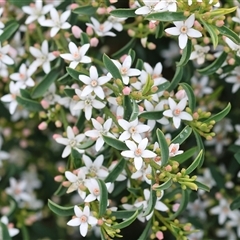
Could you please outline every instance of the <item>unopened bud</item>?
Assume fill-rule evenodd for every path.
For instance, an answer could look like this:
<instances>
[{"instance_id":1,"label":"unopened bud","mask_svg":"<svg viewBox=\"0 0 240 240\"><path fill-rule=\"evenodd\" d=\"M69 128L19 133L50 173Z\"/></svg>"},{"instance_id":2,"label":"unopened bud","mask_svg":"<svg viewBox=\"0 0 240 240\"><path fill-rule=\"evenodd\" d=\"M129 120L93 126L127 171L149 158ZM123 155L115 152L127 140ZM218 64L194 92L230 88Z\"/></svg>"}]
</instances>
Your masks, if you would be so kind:
<instances>
[{"instance_id":1,"label":"unopened bud","mask_svg":"<svg viewBox=\"0 0 240 240\"><path fill-rule=\"evenodd\" d=\"M44 130L47 129L48 124L45 122L41 122L38 126L39 131L40 130Z\"/></svg>"},{"instance_id":2,"label":"unopened bud","mask_svg":"<svg viewBox=\"0 0 240 240\"><path fill-rule=\"evenodd\" d=\"M72 26L71 30L73 35L74 35L75 38L79 39L81 36L82 31L78 26L74 25L75 26Z\"/></svg>"},{"instance_id":3,"label":"unopened bud","mask_svg":"<svg viewBox=\"0 0 240 240\"><path fill-rule=\"evenodd\" d=\"M90 45L93 47L97 47L99 42L98 38L94 37L95 38L91 38L90 41Z\"/></svg>"}]
</instances>

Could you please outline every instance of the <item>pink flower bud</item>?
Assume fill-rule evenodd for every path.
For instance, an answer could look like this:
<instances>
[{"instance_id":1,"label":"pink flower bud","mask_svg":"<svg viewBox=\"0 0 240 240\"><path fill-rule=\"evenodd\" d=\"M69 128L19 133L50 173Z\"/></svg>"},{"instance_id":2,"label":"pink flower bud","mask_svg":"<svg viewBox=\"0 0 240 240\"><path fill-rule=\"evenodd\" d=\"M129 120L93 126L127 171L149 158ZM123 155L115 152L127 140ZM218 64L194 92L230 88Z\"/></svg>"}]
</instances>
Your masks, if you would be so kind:
<instances>
[{"instance_id":1,"label":"pink flower bud","mask_svg":"<svg viewBox=\"0 0 240 240\"><path fill-rule=\"evenodd\" d=\"M151 42L147 44L147 48L150 50L152 50L156 49L156 44L155 44Z\"/></svg>"},{"instance_id":2,"label":"pink flower bud","mask_svg":"<svg viewBox=\"0 0 240 240\"><path fill-rule=\"evenodd\" d=\"M62 185L65 187L68 187L72 184L68 181L64 181L63 183L62 181Z\"/></svg>"},{"instance_id":3,"label":"pink flower bud","mask_svg":"<svg viewBox=\"0 0 240 240\"><path fill-rule=\"evenodd\" d=\"M138 106L139 112L143 112L144 110L145 109L141 106Z\"/></svg>"},{"instance_id":4,"label":"pink flower bud","mask_svg":"<svg viewBox=\"0 0 240 240\"><path fill-rule=\"evenodd\" d=\"M49 107L49 103L44 99L42 99L40 103L41 105L44 109L48 109Z\"/></svg>"},{"instance_id":5,"label":"pink flower bud","mask_svg":"<svg viewBox=\"0 0 240 240\"><path fill-rule=\"evenodd\" d=\"M53 134L52 138L55 140L56 139L63 136L60 135L58 134Z\"/></svg>"},{"instance_id":6,"label":"pink flower bud","mask_svg":"<svg viewBox=\"0 0 240 240\"><path fill-rule=\"evenodd\" d=\"M20 140L19 144L21 148L27 148L28 146L28 142L26 140L22 139L23 140Z\"/></svg>"},{"instance_id":7,"label":"pink flower bud","mask_svg":"<svg viewBox=\"0 0 240 240\"><path fill-rule=\"evenodd\" d=\"M79 85L75 83L76 84L72 84L71 87L71 88L78 89L79 89Z\"/></svg>"},{"instance_id":8,"label":"pink flower bud","mask_svg":"<svg viewBox=\"0 0 240 240\"><path fill-rule=\"evenodd\" d=\"M53 51L52 53L55 57L59 57L60 56L60 52L58 51Z\"/></svg>"},{"instance_id":9,"label":"pink flower bud","mask_svg":"<svg viewBox=\"0 0 240 240\"><path fill-rule=\"evenodd\" d=\"M0 6L4 6L6 4L6 0L1 0L0 2Z\"/></svg>"},{"instance_id":10,"label":"pink flower bud","mask_svg":"<svg viewBox=\"0 0 240 240\"><path fill-rule=\"evenodd\" d=\"M150 30L151 29L153 29L157 26L156 25L154 22L150 21L148 26Z\"/></svg>"},{"instance_id":11,"label":"pink flower bud","mask_svg":"<svg viewBox=\"0 0 240 240\"><path fill-rule=\"evenodd\" d=\"M41 122L38 126L39 131L40 130L44 130L47 129L48 124L45 122Z\"/></svg>"},{"instance_id":12,"label":"pink flower bud","mask_svg":"<svg viewBox=\"0 0 240 240\"><path fill-rule=\"evenodd\" d=\"M187 97L186 91L182 89L178 91L175 95L178 100L180 100L186 97Z\"/></svg>"},{"instance_id":13,"label":"pink flower bud","mask_svg":"<svg viewBox=\"0 0 240 240\"><path fill-rule=\"evenodd\" d=\"M70 9L73 10L79 7L79 5L75 3L73 3L70 5Z\"/></svg>"},{"instance_id":14,"label":"pink flower bud","mask_svg":"<svg viewBox=\"0 0 240 240\"><path fill-rule=\"evenodd\" d=\"M71 30L73 35L74 35L75 38L79 39L81 36L82 31L78 26L74 25L75 26L72 26Z\"/></svg>"},{"instance_id":15,"label":"pink flower bud","mask_svg":"<svg viewBox=\"0 0 240 240\"><path fill-rule=\"evenodd\" d=\"M104 123L104 119L103 118L98 116L96 119L100 124L103 124Z\"/></svg>"},{"instance_id":16,"label":"pink flower bud","mask_svg":"<svg viewBox=\"0 0 240 240\"><path fill-rule=\"evenodd\" d=\"M92 36L94 32L92 28L93 27L88 26L86 29L86 33L90 36Z\"/></svg>"},{"instance_id":17,"label":"pink flower bud","mask_svg":"<svg viewBox=\"0 0 240 240\"><path fill-rule=\"evenodd\" d=\"M104 15L106 12L106 8L102 7L100 7L97 9L97 13L100 15Z\"/></svg>"},{"instance_id":18,"label":"pink flower bud","mask_svg":"<svg viewBox=\"0 0 240 240\"><path fill-rule=\"evenodd\" d=\"M156 238L159 240L165 239L164 238L164 236L162 231L158 231L156 234Z\"/></svg>"},{"instance_id":19,"label":"pink flower bud","mask_svg":"<svg viewBox=\"0 0 240 240\"><path fill-rule=\"evenodd\" d=\"M54 181L58 182L62 182L63 180L63 176L62 175L58 175L54 177Z\"/></svg>"},{"instance_id":20,"label":"pink flower bud","mask_svg":"<svg viewBox=\"0 0 240 240\"><path fill-rule=\"evenodd\" d=\"M122 91L123 95L129 95L131 92L131 88L127 87L124 87Z\"/></svg>"},{"instance_id":21,"label":"pink flower bud","mask_svg":"<svg viewBox=\"0 0 240 240\"><path fill-rule=\"evenodd\" d=\"M173 212L177 212L179 208L180 204L179 203L175 203L172 207Z\"/></svg>"},{"instance_id":22,"label":"pink flower bud","mask_svg":"<svg viewBox=\"0 0 240 240\"><path fill-rule=\"evenodd\" d=\"M31 23L28 25L28 29L31 31L35 30L36 28L36 24L35 23Z\"/></svg>"},{"instance_id":23,"label":"pink flower bud","mask_svg":"<svg viewBox=\"0 0 240 240\"><path fill-rule=\"evenodd\" d=\"M55 123L55 126L58 128L62 127L62 122L59 120L58 119Z\"/></svg>"},{"instance_id":24,"label":"pink flower bud","mask_svg":"<svg viewBox=\"0 0 240 240\"><path fill-rule=\"evenodd\" d=\"M120 62L123 62L127 56L126 54L122 56L121 55Z\"/></svg>"},{"instance_id":25,"label":"pink flower bud","mask_svg":"<svg viewBox=\"0 0 240 240\"><path fill-rule=\"evenodd\" d=\"M74 133L76 136L79 132L78 128L75 126L74 125L72 129Z\"/></svg>"},{"instance_id":26,"label":"pink flower bud","mask_svg":"<svg viewBox=\"0 0 240 240\"><path fill-rule=\"evenodd\" d=\"M58 170L60 173L64 173L65 171L65 167L61 166L60 167L59 165Z\"/></svg>"},{"instance_id":27,"label":"pink flower bud","mask_svg":"<svg viewBox=\"0 0 240 240\"><path fill-rule=\"evenodd\" d=\"M97 46L99 42L99 40L95 37L93 38L91 38L90 41L90 45L93 47L97 47Z\"/></svg>"},{"instance_id":28,"label":"pink flower bud","mask_svg":"<svg viewBox=\"0 0 240 240\"><path fill-rule=\"evenodd\" d=\"M111 4L116 3L119 1L117 0L109 0Z\"/></svg>"}]
</instances>

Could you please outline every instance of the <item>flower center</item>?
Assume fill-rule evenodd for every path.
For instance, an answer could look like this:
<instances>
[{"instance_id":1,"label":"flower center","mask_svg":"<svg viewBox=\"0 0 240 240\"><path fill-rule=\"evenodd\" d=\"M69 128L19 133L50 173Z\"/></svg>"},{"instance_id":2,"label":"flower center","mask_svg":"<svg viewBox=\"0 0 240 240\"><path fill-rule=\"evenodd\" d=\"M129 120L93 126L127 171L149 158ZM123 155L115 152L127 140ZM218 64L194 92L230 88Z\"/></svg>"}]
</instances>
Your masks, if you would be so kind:
<instances>
[{"instance_id":1,"label":"flower center","mask_svg":"<svg viewBox=\"0 0 240 240\"><path fill-rule=\"evenodd\" d=\"M181 110L177 108L173 111L174 116L179 116L181 112Z\"/></svg>"},{"instance_id":2,"label":"flower center","mask_svg":"<svg viewBox=\"0 0 240 240\"><path fill-rule=\"evenodd\" d=\"M82 223L86 223L88 221L88 217L86 215L82 215L80 218L80 220Z\"/></svg>"},{"instance_id":3,"label":"flower center","mask_svg":"<svg viewBox=\"0 0 240 240\"><path fill-rule=\"evenodd\" d=\"M91 99L86 99L85 102L85 106L92 106L92 102Z\"/></svg>"},{"instance_id":4,"label":"flower center","mask_svg":"<svg viewBox=\"0 0 240 240\"><path fill-rule=\"evenodd\" d=\"M95 196L99 196L100 192L98 188L94 188L93 191L93 193Z\"/></svg>"},{"instance_id":5,"label":"flower center","mask_svg":"<svg viewBox=\"0 0 240 240\"><path fill-rule=\"evenodd\" d=\"M142 150L138 148L134 151L135 156L139 157L140 156L142 155Z\"/></svg>"},{"instance_id":6,"label":"flower center","mask_svg":"<svg viewBox=\"0 0 240 240\"><path fill-rule=\"evenodd\" d=\"M121 69L121 73L122 75L126 75L128 71L128 69L126 67L122 67Z\"/></svg>"},{"instance_id":7,"label":"flower center","mask_svg":"<svg viewBox=\"0 0 240 240\"><path fill-rule=\"evenodd\" d=\"M136 128L134 127L130 127L129 130L130 133L133 134L137 132Z\"/></svg>"},{"instance_id":8,"label":"flower center","mask_svg":"<svg viewBox=\"0 0 240 240\"><path fill-rule=\"evenodd\" d=\"M91 84L92 87L96 87L98 84L97 80L92 80L90 84Z\"/></svg>"},{"instance_id":9,"label":"flower center","mask_svg":"<svg viewBox=\"0 0 240 240\"><path fill-rule=\"evenodd\" d=\"M77 143L76 139L73 139L69 141L69 144L72 148L76 146L77 144Z\"/></svg>"},{"instance_id":10,"label":"flower center","mask_svg":"<svg viewBox=\"0 0 240 240\"><path fill-rule=\"evenodd\" d=\"M21 80L25 80L25 74L20 73L19 75Z\"/></svg>"},{"instance_id":11,"label":"flower center","mask_svg":"<svg viewBox=\"0 0 240 240\"><path fill-rule=\"evenodd\" d=\"M76 60L76 61L80 59L80 55L79 52L75 52L73 55L74 60Z\"/></svg>"},{"instance_id":12,"label":"flower center","mask_svg":"<svg viewBox=\"0 0 240 240\"><path fill-rule=\"evenodd\" d=\"M180 30L181 33L186 34L188 30L189 29L185 26L182 26Z\"/></svg>"}]
</instances>

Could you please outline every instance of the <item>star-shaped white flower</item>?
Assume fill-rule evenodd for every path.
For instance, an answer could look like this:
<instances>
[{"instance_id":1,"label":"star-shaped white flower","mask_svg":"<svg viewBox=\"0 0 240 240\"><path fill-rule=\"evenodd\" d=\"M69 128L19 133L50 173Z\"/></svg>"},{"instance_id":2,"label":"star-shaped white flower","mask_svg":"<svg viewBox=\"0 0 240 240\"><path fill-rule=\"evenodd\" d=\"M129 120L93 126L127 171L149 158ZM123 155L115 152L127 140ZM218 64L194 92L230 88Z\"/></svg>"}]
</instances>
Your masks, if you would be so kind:
<instances>
[{"instance_id":1,"label":"star-shaped white flower","mask_svg":"<svg viewBox=\"0 0 240 240\"><path fill-rule=\"evenodd\" d=\"M61 16L60 17L58 11L54 8L52 8L50 12L51 19L48 19L42 22L41 25L43 26L50 27L52 28L50 32L50 36L53 37L57 34L60 29L69 29L71 26L72 25L67 22L66 22L71 13L71 11L69 10L66 11L61 14Z\"/></svg>"},{"instance_id":2,"label":"star-shaped white flower","mask_svg":"<svg viewBox=\"0 0 240 240\"><path fill-rule=\"evenodd\" d=\"M23 6L22 8L23 12L29 15L31 15L26 18L25 24L29 24L35 21L36 20L38 20L39 25L40 24L45 20L45 16L50 10L53 6L50 4L46 4L48 5L43 6L43 1L41 0L36 0L35 3L31 3L30 6Z\"/></svg>"},{"instance_id":3,"label":"star-shaped white flower","mask_svg":"<svg viewBox=\"0 0 240 240\"><path fill-rule=\"evenodd\" d=\"M10 45L8 45L8 44L2 47L1 45L1 41L0 44L0 68L3 62L3 64L11 65L15 63L14 62L12 58L7 55L10 49Z\"/></svg>"},{"instance_id":4,"label":"star-shaped white flower","mask_svg":"<svg viewBox=\"0 0 240 240\"><path fill-rule=\"evenodd\" d=\"M177 10L177 1L175 0L160 0L160 2L156 4L156 6L154 8L155 11L162 10L160 11L165 11L176 12Z\"/></svg>"},{"instance_id":5,"label":"star-shaped white flower","mask_svg":"<svg viewBox=\"0 0 240 240\"><path fill-rule=\"evenodd\" d=\"M187 20L183 21L177 21L173 22L175 26L176 27L173 27L165 29L165 33L166 32L171 35L178 36L179 47L182 49L184 49L185 48L187 43L188 37L194 38L198 38L202 36L201 32L192 28L193 25L195 20L195 15L193 14L189 16Z\"/></svg>"},{"instance_id":6,"label":"star-shaped white flower","mask_svg":"<svg viewBox=\"0 0 240 240\"><path fill-rule=\"evenodd\" d=\"M85 44L80 47L77 47L75 43L71 42L70 42L68 46L69 48L70 53L59 54L61 55L59 56L66 60L71 62L69 66L71 68L75 69L78 64L81 63L89 63L91 62L91 58L85 55L88 50L90 46L90 44Z\"/></svg>"},{"instance_id":7,"label":"star-shaped white flower","mask_svg":"<svg viewBox=\"0 0 240 240\"><path fill-rule=\"evenodd\" d=\"M110 129L112 125L112 119L109 118L103 125L101 124L96 120L92 118L92 123L95 129L93 130L89 130L85 132L85 135L94 139L96 139L96 143L95 148L97 152L101 149L104 144L104 141L102 135L106 135L114 138L114 135L109 132Z\"/></svg>"},{"instance_id":8,"label":"star-shaped white flower","mask_svg":"<svg viewBox=\"0 0 240 240\"><path fill-rule=\"evenodd\" d=\"M240 44L237 44L227 37L226 36L225 40L229 47L235 52L236 52L236 54L239 58L240 56ZM240 39L239 40L240 42Z\"/></svg>"},{"instance_id":9,"label":"star-shaped white flower","mask_svg":"<svg viewBox=\"0 0 240 240\"><path fill-rule=\"evenodd\" d=\"M139 8L135 11L135 14L140 15L144 15L148 14L152 12L154 12L154 7L155 7L158 2L159 4L159 0L143 0L143 3L146 5Z\"/></svg>"},{"instance_id":10,"label":"star-shaped white flower","mask_svg":"<svg viewBox=\"0 0 240 240\"><path fill-rule=\"evenodd\" d=\"M187 102L186 98L184 98L178 103L176 103L173 99L169 97L168 100L169 105L170 109L164 111L163 114L164 116L173 118L173 123L176 128L179 128L181 121L182 120L192 121L193 120L192 116L188 113L182 110L184 110L185 109Z\"/></svg>"},{"instance_id":11,"label":"star-shaped white flower","mask_svg":"<svg viewBox=\"0 0 240 240\"><path fill-rule=\"evenodd\" d=\"M67 225L72 226L79 226L80 233L84 238L87 234L88 230L88 226L89 224L92 226L96 225L98 221L96 218L90 215L90 210L89 206L86 205L83 210L83 212L76 204L74 207L74 210L76 217L71 220L67 222Z\"/></svg>"},{"instance_id":12,"label":"star-shaped white flower","mask_svg":"<svg viewBox=\"0 0 240 240\"><path fill-rule=\"evenodd\" d=\"M190 56L190 60L196 60L199 65L204 63L205 62L206 54L209 52L210 48L209 46L203 46L203 47L199 45L195 44L197 45L194 45L194 50L196 50L192 52Z\"/></svg>"},{"instance_id":13,"label":"star-shaped white flower","mask_svg":"<svg viewBox=\"0 0 240 240\"><path fill-rule=\"evenodd\" d=\"M50 72L51 68L50 63L50 61L53 61L56 57L53 53L49 53L48 42L47 40L44 40L41 46L41 50L35 47L30 46L29 50L30 52L36 59L31 65L30 67L34 67L37 68L40 66L42 66L43 70L46 74Z\"/></svg>"},{"instance_id":14,"label":"star-shaped white flower","mask_svg":"<svg viewBox=\"0 0 240 240\"><path fill-rule=\"evenodd\" d=\"M123 119L119 119L118 121L119 125L126 131L122 132L122 133L119 138L120 141L124 141L129 139L131 138L135 141L139 143L142 139L141 135L139 134L141 133L149 131L150 127L146 125L142 124L139 124L138 118L133 121L129 122Z\"/></svg>"},{"instance_id":15,"label":"star-shaped white flower","mask_svg":"<svg viewBox=\"0 0 240 240\"><path fill-rule=\"evenodd\" d=\"M134 142L130 140L126 140L125 142L127 146L130 150L123 151L122 150L121 155L128 158L133 158L134 160L134 165L137 170L140 170L143 164L143 158L153 158L157 156L155 153L149 150L146 150L147 144L148 144L148 140L149 139L145 138L141 140L138 145Z\"/></svg>"},{"instance_id":16,"label":"star-shaped white flower","mask_svg":"<svg viewBox=\"0 0 240 240\"><path fill-rule=\"evenodd\" d=\"M92 115L92 108L99 109L101 109L105 107L105 104L101 102L100 101L95 99L96 95L89 94L88 96L84 97L82 95L82 91L79 89L75 89L75 92L79 98L80 99L73 108L73 110L85 109L84 110L85 114L85 118L88 120L90 120Z\"/></svg>"},{"instance_id":17,"label":"star-shaped white flower","mask_svg":"<svg viewBox=\"0 0 240 240\"><path fill-rule=\"evenodd\" d=\"M183 150L179 150L179 145L180 147L179 143L174 144L173 142L171 145L170 143L169 150L169 155L170 157L174 157L175 156L183 153Z\"/></svg>"},{"instance_id":18,"label":"star-shaped white flower","mask_svg":"<svg viewBox=\"0 0 240 240\"><path fill-rule=\"evenodd\" d=\"M71 149L74 149L81 153L85 152L83 151L85 150L78 149L78 147L79 143L83 141L85 137L85 135L83 134L78 134L76 137L75 135L72 128L69 125L67 128L67 138L62 137L58 137L54 140L60 144L66 145L62 154L62 158L64 158L70 155L71 151Z\"/></svg>"},{"instance_id":19,"label":"star-shaped white flower","mask_svg":"<svg viewBox=\"0 0 240 240\"><path fill-rule=\"evenodd\" d=\"M98 73L96 68L95 66L91 66L89 70L90 77L89 77L85 75L79 75L79 80L86 84L82 92L82 97L86 97L87 96L93 92L101 99L104 99L105 95L105 94L101 86L102 85L103 85L109 81L111 80L111 76L106 76L98 77Z\"/></svg>"}]
</instances>

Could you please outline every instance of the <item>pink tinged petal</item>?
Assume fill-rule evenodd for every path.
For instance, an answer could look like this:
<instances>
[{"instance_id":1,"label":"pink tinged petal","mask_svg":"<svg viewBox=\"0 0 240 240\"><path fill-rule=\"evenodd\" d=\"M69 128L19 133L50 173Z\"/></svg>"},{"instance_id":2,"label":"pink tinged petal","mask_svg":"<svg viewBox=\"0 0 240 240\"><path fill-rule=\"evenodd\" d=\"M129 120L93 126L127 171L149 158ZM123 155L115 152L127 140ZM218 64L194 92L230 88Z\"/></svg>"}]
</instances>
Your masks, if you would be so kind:
<instances>
[{"instance_id":1,"label":"pink tinged petal","mask_svg":"<svg viewBox=\"0 0 240 240\"><path fill-rule=\"evenodd\" d=\"M25 24L27 24L27 25L31 23L37 19L39 17L35 16L32 15L30 16L26 19Z\"/></svg>"},{"instance_id":2,"label":"pink tinged petal","mask_svg":"<svg viewBox=\"0 0 240 240\"><path fill-rule=\"evenodd\" d=\"M48 55L48 51L49 53L48 48L48 41L46 40L44 40L41 47L41 50L44 55Z\"/></svg>"},{"instance_id":3,"label":"pink tinged petal","mask_svg":"<svg viewBox=\"0 0 240 240\"><path fill-rule=\"evenodd\" d=\"M137 76L141 74L141 71L137 69L133 68L129 69L127 73L129 77L130 76Z\"/></svg>"},{"instance_id":4,"label":"pink tinged petal","mask_svg":"<svg viewBox=\"0 0 240 240\"><path fill-rule=\"evenodd\" d=\"M51 27L55 26L55 24L53 20L47 19L49 20L46 20L40 25L46 27Z\"/></svg>"},{"instance_id":5,"label":"pink tinged petal","mask_svg":"<svg viewBox=\"0 0 240 240\"><path fill-rule=\"evenodd\" d=\"M75 60L74 59L72 55L73 54L66 53L64 54L60 54L60 58L61 57L66 60L71 61Z\"/></svg>"},{"instance_id":6,"label":"pink tinged petal","mask_svg":"<svg viewBox=\"0 0 240 240\"><path fill-rule=\"evenodd\" d=\"M157 156L158 155L153 152L149 150L144 150L142 154L142 157L145 158L153 158Z\"/></svg>"},{"instance_id":7,"label":"pink tinged petal","mask_svg":"<svg viewBox=\"0 0 240 240\"><path fill-rule=\"evenodd\" d=\"M177 105L176 103L173 99L169 97L168 99L168 103L170 108L172 111L175 110L175 109Z\"/></svg>"},{"instance_id":8,"label":"pink tinged petal","mask_svg":"<svg viewBox=\"0 0 240 240\"><path fill-rule=\"evenodd\" d=\"M81 222L79 218L73 218L75 219L71 219L71 220L67 222L67 225L72 226L78 226L82 223Z\"/></svg>"},{"instance_id":9,"label":"pink tinged petal","mask_svg":"<svg viewBox=\"0 0 240 240\"><path fill-rule=\"evenodd\" d=\"M90 84L92 79L89 77L85 75L79 75L79 80L83 82L84 84L89 85Z\"/></svg>"},{"instance_id":10,"label":"pink tinged petal","mask_svg":"<svg viewBox=\"0 0 240 240\"><path fill-rule=\"evenodd\" d=\"M185 22L185 26L186 24L187 28L191 28L193 26L195 19L195 15L193 14L191 14Z\"/></svg>"},{"instance_id":11,"label":"pink tinged petal","mask_svg":"<svg viewBox=\"0 0 240 240\"><path fill-rule=\"evenodd\" d=\"M71 147L70 146L66 146L64 149L64 150L62 154L62 158L64 158L70 155L71 151Z\"/></svg>"},{"instance_id":12,"label":"pink tinged petal","mask_svg":"<svg viewBox=\"0 0 240 240\"><path fill-rule=\"evenodd\" d=\"M96 120L94 118L90 119L92 120L92 125L93 123L94 128L100 131L103 129L101 124Z\"/></svg>"},{"instance_id":13,"label":"pink tinged petal","mask_svg":"<svg viewBox=\"0 0 240 240\"><path fill-rule=\"evenodd\" d=\"M146 125L142 125L144 124L136 126L136 129L138 133L141 133L149 131L150 127Z\"/></svg>"},{"instance_id":14,"label":"pink tinged petal","mask_svg":"<svg viewBox=\"0 0 240 240\"><path fill-rule=\"evenodd\" d=\"M131 56L128 55L125 59L122 65L122 67L129 69L131 67L132 61Z\"/></svg>"},{"instance_id":15,"label":"pink tinged petal","mask_svg":"<svg viewBox=\"0 0 240 240\"><path fill-rule=\"evenodd\" d=\"M188 29L187 34L188 36L194 38L198 38L202 36L202 33L197 30L196 30L192 28L190 29Z\"/></svg>"},{"instance_id":16,"label":"pink tinged petal","mask_svg":"<svg viewBox=\"0 0 240 240\"><path fill-rule=\"evenodd\" d=\"M101 99L104 99L105 98L105 94L102 88L103 87L98 86L93 89L95 94Z\"/></svg>"},{"instance_id":17,"label":"pink tinged petal","mask_svg":"<svg viewBox=\"0 0 240 240\"><path fill-rule=\"evenodd\" d=\"M71 182L73 183L77 181L78 179L78 177L76 175L69 171L66 171L65 173L65 177Z\"/></svg>"},{"instance_id":18,"label":"pink tinged petal","mask_svg":"<svg viewBox=\"0 0 240 240\"><path fill-rule=\"evenodd\" d=\"M91 63L92 62L91 58L87 56L83 56L80 61L82 63Z\"/></svg>"},{"instance_id":19,"label":"pink tinged petal","mask_svg":"<svg viewBox=\"0 0 240 240\"><path fill-rule=\"evenodd\" d=\"M175 108L177 108L181 111L185 109L187 102L186 98L185 98L181 99L181 100L177 105Z\"/></svg>"},{"instance_id":20,"label":"pink tinged petal","mask_svg":"<svg viewBox=\"0 0 240 240\"><path fill-rule=\"evenodd\" d=\"M125 142L127 146L130 150L134 152L137 148L137 146L135 142L128 140Z\"/></svg>"},{"instance_id":21,"label":"pink tinged petal","mask_svg":"<svg viewBox=\"0 0 240 240\"><path fill-rule=\"evenodd\" d=\"M96 28L99 28L100 26L100 24L95 18L91 17L91 20L93 24Z\"/></svg>"},{"instance_id":22,"label":"pink tinged petal","mask_svg":"<svg viewBox=\"0 0 240 240\"><path fill-rule=\"evenodd\" d=\"M176 27L173 27L165 29L165 32L171 35L177 36L180 35L180 30Z\"/></svg>"},{"instance_id":23,"label":"pink tinged petal","mask_svg":"<svg viewBox=\"0 0 240 240\"><path fill-rule=\"evenodd\" d=\"M93 226L94 224L95 226L98 222L98 221L95 217L91 216L89 216L88 219L88 223Z\"/></svg>"},{"instance_id":24,"label":"pink tinged petal","mask_svg":"<svg viewBox=\"0 0 240 240\"><path fill-rule=\"evenodd\" d=\"M140 148L142 150L146 149L148 143L148 139L146 138L145 138L139 143L138 148Z\"/></svg>"},{"instance_id":25,"label":"pink tinged petal","mask_svg":"<svg viewBox=\"0 0 240 240\"><path fill-rule=\"evenodd\" d=\"M103 125L105 130L109 131L110 127L111 129L112 123L112 119L109 118L104 124L105 125Z\"/></svg>"},{"instance_id":26,"label":"pink tinged petal","mask_svg":"<svg viewBox=\"0 0 240 240\"><path fill-rule=\"evenodd\" d=\"M163 113L164 116L169 117L173 117L173 115L172 110L168 109L170 110L165 110Z\"/></svg>"},{"instance_id":27,"label":"pink tinged petal","mask_svg":"<svg viewBox=\"0 0 240 240\"><path fill-rule=\"evenodd\" d=\"M108 176L108 172L107 171L103 169L99 169L97 173L98 177L103 178L107 177Z\"/></svg>"},{"instance_id":28,"label":"pink tinged petal","mask_svg":"<svg viewBox=\"0 0 240 240\"><path fill-rule=\"evenodd\" d=\"M154 68L152 75L153 74L159 76L162 72L162 68L163 68L161 63L159 61Z\"/></svg>"},{"instance_id":29,"label":"pink tinged petal","mask_svg":"<svg viewBox=\"0 0 240 240\"><path fill-rule=\"evenodd\" d=\"M143 164L143 160L142 157L135 157L134 159L134 163L136 170L140 170L141 169Z\"/></svg>"},{"instance_id":30,"label":"pink tinged petal","mask_svg":"<svg viewBox=\"0 0 240 240\"><path fill-rule=\"evenodd\" d=\"M72 25L67 22L66 22L61 25L61 29L69 29L71 26Z\"/></svg>"},{"instance_id":31,"label":"pink tinged petal","mask_svg":"<svg viewBox=\"0 0 240 240\"><path fill-rule=\"evenodd\" d=\"M85 106L85 116L87 120L90 120L92 115L92 107L91 106L87 106L86 108Z\"/></svg>"},{"instance_id":32,"label":"pink tinged petal","mask_svg":"<svg viewBox=\"0 0 240 240\"><path fill-rule=\"evenodd\" d=\"M88 223L86 222L82 223L81 222L80 228L80 232L83 237L85 237L87 235L88 227Z\"/></svg>"},{"instance_id":33,"label":"pink tinged petal","mask_svg":"<svg viewBox=\"0 0 240 240\"><path fill-rule=\"evenodd\" d=\"M135 156L134 152L130 150L125 150L127 151L122 151L121 154L123 157L132 158L136 157Z\"/></svg>"},{"instance_id":34,"label":"pink tinged petal","mask_svg":"<svg viewBox=\"0 0 240 240\"><path fill-rule=\"evenodd\" d=\"M53 27L50 32L50 36L53 37L57 34L60 29L59 27Z\"/></svg>"},{"instance_id":35,"label":"pink tinged petal","mask_svg":"<svg viewBox=\"0 0 240 240\"><path fill-rule=\"evenodd\" d=\"M123 119L119 119L118 122L121 127L125 130L128 130L130 127L131 126L129 122Z\"/></svg>"},{"instance_id":36,"label":"pink tinged petal","mask_svg":"<svg viewBox=\"0 0 240 240\"><path fill-rule=\"evenodd\" d=\"M89 216L90 215L90 211L89 206L85 206L83 210L83 214L86 216Z\"/></svg>"},{"instance_id":37,"label":"pink tinged petal","mask_svg":"<svg viewBox=\"0 0 240 240\"><path fill-rule=\"evenodd\" d=\"M97 168L100 168L101 167L104 160L104 159L103 155L100 155L95 159L94 164Z\"/></svg>"},{"instance_id":38,"label":"pink tinged petal","mask_svg":"<svg viewBox=\"0 0 240 240\"><path fill-rule=\"evenodd\" d=\"M100 134L98 130L90 130L86 132L85 131L85 135L92 138L97 138L101 135Z\"/></svg>"},{"instance_id":39,"label":"pink tinged petal","mask_svg":"<svg viewBox=\"0 0 240 240\"><path fill-rule=\"evenodd\" d=\"M46 4L48 5L43 6L42 11L43 16L44 15L48 13L52 8L53 6L50 4Z\"/></svg>"},{"instance_id":40,"label":"pink tinged petal","mask_svg":"<svg viewBox=\"0 0 240 240\"><path fill-rule=\"evenodd\" d=\"M173 123L176 128L179 128L180 127L181 119L178 117L173 117Z\"/></svg>"},{"instance_id":41,"label":"pink tinged petal","mask_svg":"<svg viewBox=\"0 0 240 240\"><path fill-rule=\"evenodd\" d=\"M186 34L183 34L181 33L178 38L179 42L179 47L182 49L184 49L186 46L188 38Z\"/></svg>"},{"instance_id":42,"label":"pink tinged petal","mask_svg":"<svg viewBox=\"0 0 240 240\"><path fill-rule=\"evenodd\" d=\"M138 133L133 133L135 134L131 134L133 135L131 136L134 141L138 143L142 140L142 138L140 134Z\"/></svg>"},{"instance_id":43,"label":"pink tinged petal","mask_svg":"<svg viewBox=\"0 0 240 240\"><path fill-rule=\"evenodd\" d=\"M95 148L97 152L101 149L104 144L104 141L102 137L99 137L96 142Z\"/></svg>"},{"instance_id":44,"label":"pink tinged petal","mask_svg":"<svg viewBox=\"0 0 240 240\"><path fill-rule=\"evenodd\" d=\"M63 12L61 15L60 19L61 23L65 23L66 21L69 17L71 13L71 10L66 10L68 11Z\"/></svg>"},{"instance_id":45,"label":"pink tinged petal","mask_svg":"<svg viewBox=\"0 0 240 240\"><path fill-rule=\"evenodd\" d=\"M24 12L30 15L31 15L35 12L33 12L33 8L32 8L28 6L23 6L22 9Z\"/></svg>"},{"instance_id":46,"label":"pink tinged petal","mask_svg":"<svg viewBox=\"0 0 240 240\"><path fill-rule=\"evenodd\" d=\"M185 112L181 112L179 116L182 120L192 121L193 119L191 115L189 113Z\"/></svg>"},{"instance_id":47,"label":"pink tinged petal","mask_svg":"<svg viewBox=\"0 0 240 240\"><path fill-rule=\"evenodd\" d=\"M68 145L69 141L69 139L67 138L62 138L60 137L55 139L57 143L65 145Z\"/></svg>"},{"instance_id":48,"label":"pink tinged petal","mask_svg":"<svg viewBox=\"0 0 240 240\"><path fill-rule=\"evenodd\" d=\"M122 76L123 83L126 85L129 84L129 77L127 76Z\"/></svg>"},{"instance_id":49,"label":"pink tinged petal","mask_svg":"<svg viewBox=\"0 0 240 240\"><path fill-rule=\"evenodd\" d=\"M75 138L77 141L78 142L82 142L84 140L85 136L84 134L78 134L80 135L75 136Z\"/></svg>"},{"instance_id":50,"label":"pink tinged petal","mask_svg":"<svg viewBox=\"0 0 240 240\"><path fill-rule=\"evenodd\" d=\"M82 159L84 162L86 167L89 168L93 165L93 163L91 159L89 159L91 158L86 155L84 155L83 154Z\"/></svg>"}]
</instances>

